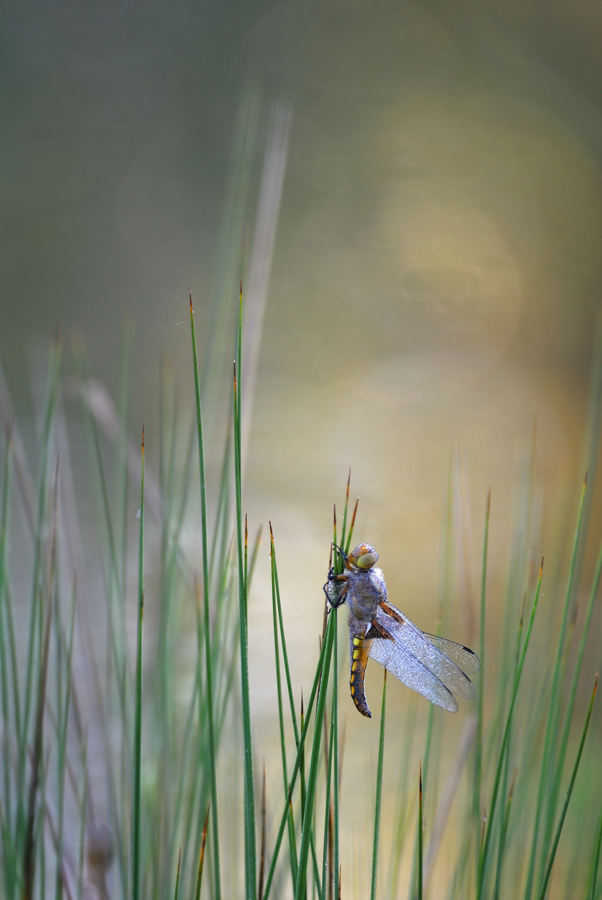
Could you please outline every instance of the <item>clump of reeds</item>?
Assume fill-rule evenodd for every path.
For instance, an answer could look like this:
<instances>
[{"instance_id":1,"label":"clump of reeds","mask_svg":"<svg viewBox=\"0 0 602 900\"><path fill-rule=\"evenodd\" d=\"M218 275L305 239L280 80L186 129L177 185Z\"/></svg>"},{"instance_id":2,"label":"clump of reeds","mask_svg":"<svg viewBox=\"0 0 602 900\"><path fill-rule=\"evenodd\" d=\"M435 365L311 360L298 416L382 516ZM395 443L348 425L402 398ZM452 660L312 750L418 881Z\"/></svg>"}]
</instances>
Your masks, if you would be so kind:
<instances>
[{"instance_id":1,"label":"clump of reeds","mask_svg":"<svg viewBox=\"0 0 602 900\"><path fill-rule=\"evenodd\" d=\"M81 528L66 483L59 341L52 345L34 478L3 392L5 428L0 543L0 698L1 718L0 805L2 894L7 898L163 898L167 897L330 898L359 896L362 889L344 867L351 851L341 853L342 833L371 848L370 897L427 896L444 836L448 862L430 896L489 898L600 897L598 869L602 828L601 766L586 742L598 682L592 671L585 705L580 684L602 567L602 550L591 581L587 608L576 628L577 573L584 540L585 482L576 516L567 584L559 611L546 607L548 656L530 665L531 645L542 618L543 563L531 577L525 546L512 559L499 653L490 652L486 638L489 501L484 515L479 652L487 678L442 788L433 774L443 768L442 712L423 704L427 722L419 770L408 765L418 730L415 707L408 720L397 772L386 772L386 679L383 685L373 808L359 810L352 823L341 820L341 762L338 611L326 608L312 688L300 711L296 708L273 534L270 524L271 596L280 757L280 788L268 797L264 771L260 803L255 793L260 774L253 751L248 643L249 591L261 534L249 544L242 483L241 311L230 403L223 416L230 422L219 483L208 484L203 419L203 399L191 298L192 368L196 401L193 437L180 454L180 424L166 411L177 407L177 392L166 375L158 476L145 464L144 431L137 465L132 462L127 407L128 363L118 412L88 374L83 346L74 346L78 385L90 446L90 503L94 493L101 523L98 550L102 572L92 596L82 597L85 565L76 544ZM333 543L349 552L354 526L348 486L339 532L335 516ZM569 833L564 829L581 762L586 759L592 790L582 790ZM200 550L192 559L182 532L191 507L199 524ZM19 567L29 572L29 585L12 573L9 545L20 541ZM395 807L393 826L386 834L380 827L383 802ZM134 516L137 530L136 578L129 569ZM368 766L353 777L366 780Z\"/></svg>"}]
</instances>

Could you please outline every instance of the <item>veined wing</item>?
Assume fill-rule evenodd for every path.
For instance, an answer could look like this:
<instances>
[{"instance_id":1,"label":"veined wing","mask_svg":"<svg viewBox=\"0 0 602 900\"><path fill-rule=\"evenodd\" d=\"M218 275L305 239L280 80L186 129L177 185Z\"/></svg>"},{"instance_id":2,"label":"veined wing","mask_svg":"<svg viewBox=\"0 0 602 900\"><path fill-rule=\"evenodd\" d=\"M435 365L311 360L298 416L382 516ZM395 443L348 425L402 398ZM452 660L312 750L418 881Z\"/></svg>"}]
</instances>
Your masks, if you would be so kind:
<instances>
[{"instance_id":1,"label":"veined wing","mask_svg":"<svg viewBox=\"0 0 602 900\"><path fill-rule=\"evenodd\" d=\"M369 655L390 671L396 677L410 688L420 693L432 702L451 712L456 712L458 708L455 695L472 700L475 695L474 686L455 662L430 641L406 616L387 602L377 608L376 622L391 639L377 636L377 629L371 629L368 637L373 637L369 651Z\"/></svg>"},{"instance_id":2,"label":"veined wing","mask_svg":"<svg viewBox=\"0 0 602 900\"><path fill-rule=\"evenodd\" d=\"M479 671L481 664L479 658L473 651L466 647L450 640L423 631L424 636L436 647L452 660L465 674L470 674Z\"/></svg>"}]
</instances>

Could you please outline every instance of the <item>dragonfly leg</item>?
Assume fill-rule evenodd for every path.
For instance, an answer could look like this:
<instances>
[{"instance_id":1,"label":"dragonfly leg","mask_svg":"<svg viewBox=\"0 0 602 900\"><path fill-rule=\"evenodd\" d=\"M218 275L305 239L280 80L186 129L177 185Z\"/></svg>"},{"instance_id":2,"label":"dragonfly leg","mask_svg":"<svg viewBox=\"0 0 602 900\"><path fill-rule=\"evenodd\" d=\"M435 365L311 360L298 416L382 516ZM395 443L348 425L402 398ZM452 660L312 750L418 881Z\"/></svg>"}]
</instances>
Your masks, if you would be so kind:
<instances>
[{"instance_id":1,"label":"dragonfly leg","mask_svg":"<svg viewBox=\"0 0 602 900\"><path fill-rule=\"evenodd\" d=\"M332 568L329 573L327 583L322 587L325 593L329 604L332 608L336 608L345 602L345 598L348 588L348 576L343 574L341 575L334 575Z\"/></svg>"}]
</instances>

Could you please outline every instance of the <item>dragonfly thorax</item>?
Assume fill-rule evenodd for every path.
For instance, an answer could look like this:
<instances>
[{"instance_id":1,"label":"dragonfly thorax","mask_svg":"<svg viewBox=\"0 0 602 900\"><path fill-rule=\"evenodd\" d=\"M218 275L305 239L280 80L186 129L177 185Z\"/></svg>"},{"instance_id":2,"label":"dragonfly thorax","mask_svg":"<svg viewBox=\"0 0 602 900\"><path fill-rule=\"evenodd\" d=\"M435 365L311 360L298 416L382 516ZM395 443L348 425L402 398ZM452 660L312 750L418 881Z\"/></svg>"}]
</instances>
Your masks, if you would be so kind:
<instances>
[{"instance_id":1,"label":"dragonfly thorax","mask_svg":"<svg viewBox=\"0 0 602 900\"><path fill-rule=\"evenodd\" d=\"M387 589L382 569L371 567L363 570L359 569L350 572L348 579L347 601L350 616L363 621L370 621L374 618L379 602L387 600Z\"/></svg>"}]
</instances>

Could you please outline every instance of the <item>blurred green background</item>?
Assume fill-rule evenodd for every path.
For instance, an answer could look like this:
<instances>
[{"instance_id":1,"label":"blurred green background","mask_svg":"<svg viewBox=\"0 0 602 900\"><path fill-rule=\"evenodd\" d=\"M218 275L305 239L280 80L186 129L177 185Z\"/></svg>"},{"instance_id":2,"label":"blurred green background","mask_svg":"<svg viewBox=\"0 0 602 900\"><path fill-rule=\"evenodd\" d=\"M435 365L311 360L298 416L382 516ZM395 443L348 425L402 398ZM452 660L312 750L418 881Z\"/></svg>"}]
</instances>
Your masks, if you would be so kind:
<instances>
[{"instance_id":1,"label":"blurred green background","mask_svg":"<svg viewBox=\"0 0 602 900\"><path fill-rule=\"evenodd\" d=\"M273 520L296 684L309 677L321 619L333 501L341 502L350 465L353 493L361 496L356 536L378 546L392 600L424 629L433 631L441 589L442 518L450 478L462 520L458 529L450 638L473 643L485 497L492 486L492 607L503 595L513 531L529 479L534 431L532 558L554 552L554 536L571 530L584 465L582 446L601 281L602 12L595 2L402 3L348 0L293 2L33 2L7 3L2 14L0 147L1 297L0 359L19 415L25 423L30 411L32 356L60 322L63 335L82 331L94 375L115 392L124 311L132 311L136 329L132 423L145 422L150 463L155 452L161 358L171 356L184 401L193 409L186 293L192 283L199 341L212 340L214 397L225 398L238 277L251 274L260 220L262 173L274 116L281 118L282 192L268 209L275 242L251 317L253 410L246 462L246 497L251 529ZM265 544L258 565L250 632L257 721L274 700L273 673L262 661L268 651L269 571ZM218 456L226 424L217 412L208 427ZM589 542L594 550L601 526L594 490ZM348 702L352 729L368 733ZM404 689L393 685L390 693L401 706ZM493 615L488 638L494 648L497 637Z\"/></svg>"}]
</instances>

